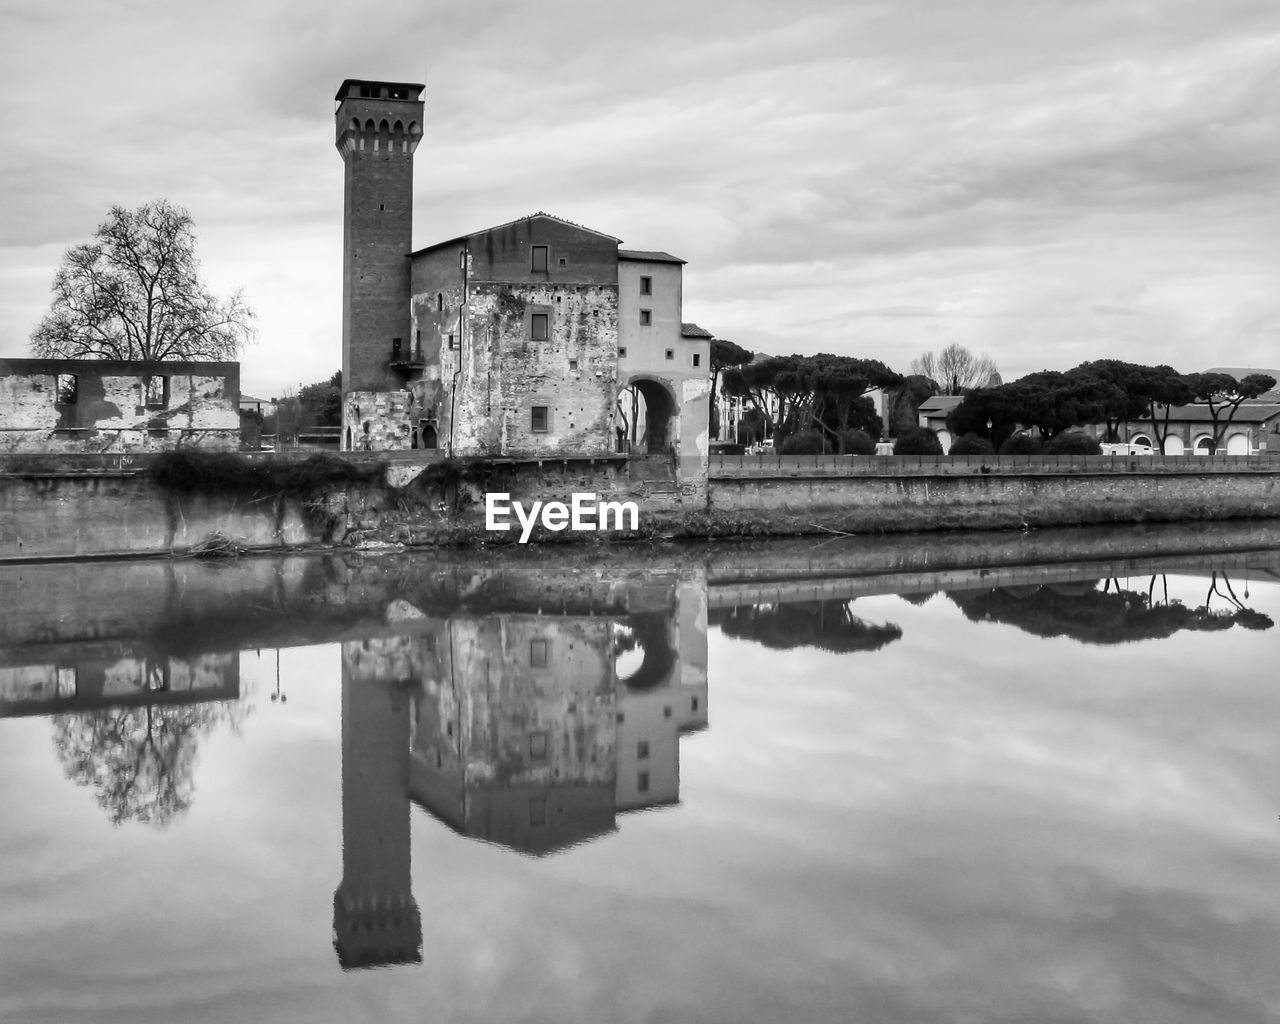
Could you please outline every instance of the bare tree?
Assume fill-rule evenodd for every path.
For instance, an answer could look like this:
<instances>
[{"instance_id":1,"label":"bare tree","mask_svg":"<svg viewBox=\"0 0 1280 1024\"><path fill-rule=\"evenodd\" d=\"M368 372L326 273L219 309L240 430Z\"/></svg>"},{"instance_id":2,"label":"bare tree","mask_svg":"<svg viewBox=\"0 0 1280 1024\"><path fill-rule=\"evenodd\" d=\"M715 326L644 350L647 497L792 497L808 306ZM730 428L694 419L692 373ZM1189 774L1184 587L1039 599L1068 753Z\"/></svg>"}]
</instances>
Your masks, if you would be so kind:
<instances>
[{"instance_id":1,"label":"bare tree","mask_svg":"<svg viewBox=\"0 0 1280 1024\"><path fill-rule=\"evenodd\" d=\"M53 281L51 308L31 335L32 348L37 357L92 358L146 362L180 359L232 360L253 335L253 314L239 291L220 301L200 281L194 229L191 214L161 198L131 211L115 205L90 242L67 250Z\"/></svg>"},{"instance_id":2,"label":"bare tree","mask_svg":"<svg viewBox=\"0 0 1280 1024\"><path fill-rule=\"evenodd\" d=\"M954 343L947 346L938 353L926 352L911 361L912 372L937 382L944 395L960 395L973 388L993 386L1000 383L998 368L993 359L987 354L977 355L963 346Z\"/></svg>"}]
</instances>

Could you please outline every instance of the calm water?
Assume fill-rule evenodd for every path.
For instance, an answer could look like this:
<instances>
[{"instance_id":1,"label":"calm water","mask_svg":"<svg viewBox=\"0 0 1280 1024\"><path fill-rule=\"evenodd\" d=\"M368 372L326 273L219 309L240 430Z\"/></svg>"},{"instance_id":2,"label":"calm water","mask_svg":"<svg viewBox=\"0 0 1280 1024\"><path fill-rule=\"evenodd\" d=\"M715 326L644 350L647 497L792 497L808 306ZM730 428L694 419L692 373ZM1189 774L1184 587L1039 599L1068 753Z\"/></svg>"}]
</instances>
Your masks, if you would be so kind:
<instances>
[{"instance_id":1,"label":"calm water","mask_svg":"<svg viewBox=\"0 0 1280 1024\"><path fill-rule=\"evenodd\" d=\"M1280 549L1176 556L1148 530L1133 555L1116 532L956 542L919 538L565 556L563 552L0 567L0 1020L29 1022L264 1021L818 1021L1257 1022L1280 1019L1280 630ZM1042 568L1000 564L1039 556Z\"/></svg>"}]
</instances>

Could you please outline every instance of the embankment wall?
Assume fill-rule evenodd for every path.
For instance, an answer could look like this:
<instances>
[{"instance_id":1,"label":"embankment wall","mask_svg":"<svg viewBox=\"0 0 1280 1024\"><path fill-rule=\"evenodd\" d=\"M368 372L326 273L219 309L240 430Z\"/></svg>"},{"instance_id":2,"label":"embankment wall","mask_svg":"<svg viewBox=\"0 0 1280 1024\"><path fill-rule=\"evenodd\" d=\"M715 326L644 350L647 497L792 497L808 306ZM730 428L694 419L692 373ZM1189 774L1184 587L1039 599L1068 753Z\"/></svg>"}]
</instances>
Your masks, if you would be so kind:
<instances>
[{"instance_id":1,"label":"embankment wall","mask_svg":"<svg viewBox=\"0 0 1280 1024\"><path fill-rule=\"evenodd\" d=\"M755 536L1051 527L1083 524L1280 519L1280 460L1251 457L1206 459L1008 458L712 458L704 486L666 482L622 459L568 459L449 464L406 453L400 456L347 455L341 462L359 472L351 478L280 487L170 484L152 474L146 456L91 464L84 457L0 463L0 561L184 553L216 536L250 550L335 546L424 545L515 541L519 531L495 535L484 530L484 493L505 491L517 502L567 500L573 492L595 493L603 500L637 502L641 536ZM539 540L593 539L602 535L539 532ZM289 459L255 459L282 471Z\"/></svg>"}]
</instances>

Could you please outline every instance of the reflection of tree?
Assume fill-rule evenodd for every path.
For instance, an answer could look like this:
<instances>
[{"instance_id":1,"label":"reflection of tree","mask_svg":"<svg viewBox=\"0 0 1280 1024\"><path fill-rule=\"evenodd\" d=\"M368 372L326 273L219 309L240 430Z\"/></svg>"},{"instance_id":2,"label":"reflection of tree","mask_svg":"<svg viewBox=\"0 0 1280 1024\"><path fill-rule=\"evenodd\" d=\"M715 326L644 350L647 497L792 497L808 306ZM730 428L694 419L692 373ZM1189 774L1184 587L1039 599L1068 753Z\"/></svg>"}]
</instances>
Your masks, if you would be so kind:
<instances>
[{"instance_id":1,"label":"reflection of tree","mask_svg":"<svg viewBox=\"0 0 1280 1024\"><path fill-rule=\"evenodd\" d=\"M1152 577L1145 593L1121 589L1118 580L1108 579L1099 590L1097 582L995 588L983 591L948 592L948 596L970 620L1003 622L1040 637L1066 636L1085 643L1108 644L1168 637L1180 631L1222 631L1237 625L1251 629L1268 629L1274 624L1268 616L1245 607L1235 596L1226 574L1215 573L1203 605L1194 608L1167 598L1167 580L1163 600L1156 601L1156 576ZM1231 605L1230 610L1215 610L1210 606L1215 595ZM1226 593L1219 589L1220 577Z\"/></svg>"},{"instance_id":2,"label":"reflection of tree","mask_svg":"<svg viewBox=\"0 0 1280 1024\"><path fill-rule=\"evenodd\" d=\"M724 635L753 640L773 649L785 650L807 646L836 653L876 650L902 637L901 627L891 623L880 625L866 622L852 613L850 601L822 600L823 601L752 605L716 610L710 613L709 622L720 627Z\"/></svg>"},{"instance_id":3,"label":"reflection of tree","mask_svg":"<svg viewBox=\"0 0 1280 1024\"><path fill-rule=\"evenodd\" d=\"M136 821L163 828L189 808L194 794L193 770L200 736L220 723L234 718L226 704L213 703L117 708L55 716L53 741L66 776L78 785L95 788L98 804L106 811L113 825Z\"/></svg>"}]
</instances>

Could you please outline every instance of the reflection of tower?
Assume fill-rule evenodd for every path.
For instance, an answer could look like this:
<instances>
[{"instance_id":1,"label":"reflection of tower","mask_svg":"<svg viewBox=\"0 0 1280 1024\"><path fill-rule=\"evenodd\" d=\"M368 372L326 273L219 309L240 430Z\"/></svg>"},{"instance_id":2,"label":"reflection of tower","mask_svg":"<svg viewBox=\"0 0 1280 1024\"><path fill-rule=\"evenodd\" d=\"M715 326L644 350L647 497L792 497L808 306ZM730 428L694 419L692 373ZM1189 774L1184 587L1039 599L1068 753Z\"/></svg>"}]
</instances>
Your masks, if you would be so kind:
<instances>
[{"instance_id":1,"label":"reflection of tower","mask_svg":"<svg viewBox=\"0 0 1280 1024\"><path fill-rule=\"evenodd\" d=\"M495 614L482 617L456 616L443 625L439 674L425 679L415 711L412 747L412 790L414 798L447 824L465 834L540 856L614 829L614 689L608 619L590 617Z\"/></svg>"},{"instance_id":2,"label":"reflection of tower","mask_svg":"<svg viewBox=\"0 0 1280 1024\"><path fill-rule=\"evenodd\" d=\"M707 620L705 587L684 585L675 592L676 614L670 612L670 590L663 589L665 610L648 610L653 600L634 599L633 606L643 609L627 619L626 626L643 649L643 659L638 668L619 684L617 723L617 809L625 811L679 801L679 736L707 726Z\"/></svg>"},{"instance_id":3,"label":"reflection of tower","mask_svg":"<svg viewBox=\"0 0 1280 1024\"><path fill-rule=\"evenodd\" d=\"M420 961L422 936L419 912L411 892L408 775L410 685L415 677L414 637L402 636L350 642L343 644L342 689L342 753L343 879L334 896L334 943L341 966L348 968Z\"/></svg>"}]
</instances>

